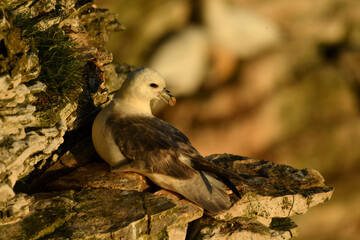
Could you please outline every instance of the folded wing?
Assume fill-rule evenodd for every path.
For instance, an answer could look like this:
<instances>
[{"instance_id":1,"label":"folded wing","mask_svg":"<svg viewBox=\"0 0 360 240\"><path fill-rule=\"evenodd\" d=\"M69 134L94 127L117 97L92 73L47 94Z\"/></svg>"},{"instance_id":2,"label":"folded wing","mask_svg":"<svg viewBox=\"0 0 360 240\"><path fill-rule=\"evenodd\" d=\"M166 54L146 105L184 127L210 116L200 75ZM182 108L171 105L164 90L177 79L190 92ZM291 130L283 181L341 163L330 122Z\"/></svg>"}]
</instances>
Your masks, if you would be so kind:
<instances>
[{"instance_id":1,"label":"folded wing","mask_svg":"<svg viewBox=\"0 0 360 240\"><path fill-rule=\"evenodd\" d=\"M170 124L155 117L135 116L122 117L120 116L111 116L106 123L112 130L113 137L121 152L130 162L128 165L120 167L124 171L134 171L149 177L153 182L161 187L178 193L197 204L201 206L210 212L216 214L227 210L231 205L229 197L226 193L223 182L233 190L237 195L241 196L228 177L238 178L236 174L221 168L209 162L203 158L191 144L187 137ZM222 182L215 178L218 175Z\"/></svg>"}]
</instances>

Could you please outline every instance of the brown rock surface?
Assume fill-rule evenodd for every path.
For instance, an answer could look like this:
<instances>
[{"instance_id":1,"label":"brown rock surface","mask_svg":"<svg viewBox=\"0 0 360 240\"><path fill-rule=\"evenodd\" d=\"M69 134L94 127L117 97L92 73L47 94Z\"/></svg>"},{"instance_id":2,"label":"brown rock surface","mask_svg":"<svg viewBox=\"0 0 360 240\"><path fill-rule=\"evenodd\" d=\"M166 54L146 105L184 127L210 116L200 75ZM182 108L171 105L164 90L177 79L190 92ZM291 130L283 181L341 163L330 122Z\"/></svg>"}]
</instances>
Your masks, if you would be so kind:
<instances>
[{"instance_id":1,"label":"brown rock surface","mask_svg":"<svg viewBox=\"0 0 360 240\"><path fill-rule=\"evenodd\" d=\"M212 155L207 158L223 168L229 169L246 178L248 182L242 182L234 180L235 184L241 189L242 198L238 201L226 212L217 216L216 218L223 219L227 219L237 217L259 217L268 219L273 217L280 218L287 217L295 215L304 214L309 208L321 203L328 201L331 197L333 192L333 188L325 186L323 178L319 172L313 169L306 169L298 170L286 165L276 164L271 162L227 154L220 155Z\"/></svg>"},{"instance_id":2,"label":"brown rock surface","mask_svg":"<svg viewBox=\"0 0 360 240\"><path fill-rule=\"evenodd\" d=\"M240 200L232 196L233 205L228 211L213 218L203 214L203 209L180 196L163 189L159 190L152 184L148 185L144 177L134 173L119 174L110 172L109 166L102 162L92 162L79 165L70 172L49 183L45 177L43 184L47 184L54 191L49 193L36 193L29 197L25 195L14 199L14 203L2 206L0 210L4 216L0 224L0 230L10 229L1 233L2 239L38 239L42 237L53 239L75 238L86 239L106 239L110 238L123 239L146 238L155 239L246 239L250 237L260 239L266 239L271 236L275 239L289 239L296 236L298 232L296 225L287 217L297 214L304 214L309 208L326 201L332 196L333 188L325 186L323 177L316 171L311 169L298 170L285 165L278 165L271 162L226 154L209 156L208 159L220 166L229 169L246 178L245 182L234 181L243 196Z\"/></svg>"},{"instance_id":3,"label":"brown rock surface","mask_svg":"<svg viewBox=\"0 0 360 240\"><path fill-rule=\"evenodd\" d=\"M134 173L114 173L110 172L109 166L104 162L102 163L92 163L78 168L69 174L64 176L53 182L48 185L49 188L55 190L74 189L87 188L91 188L95 189L102 188L114 189L123 190L144 191L148 189L149 187L145 178L141 175Z\"/></svg>"},{"instance_id":4,"label":"brown rock surface","mask_svg":"<svg viewBox=\"0 0 360 240\"><path fill-rule=\"evenodd\" d=\"M298 234L298 230L297 225L288 218L282 219L275 219L271 222L270 226L266 226L259 222L255 220L248 220L240 218L236 218L229 221L220 221L207 218L203 218L194 222L192 228L195 233L189 239L212 239L210 240L221 239L233 240L242 239L250 239L263 240L272 239L276 240L291 239L295 238Z\"/></svg>"}]
</instances>

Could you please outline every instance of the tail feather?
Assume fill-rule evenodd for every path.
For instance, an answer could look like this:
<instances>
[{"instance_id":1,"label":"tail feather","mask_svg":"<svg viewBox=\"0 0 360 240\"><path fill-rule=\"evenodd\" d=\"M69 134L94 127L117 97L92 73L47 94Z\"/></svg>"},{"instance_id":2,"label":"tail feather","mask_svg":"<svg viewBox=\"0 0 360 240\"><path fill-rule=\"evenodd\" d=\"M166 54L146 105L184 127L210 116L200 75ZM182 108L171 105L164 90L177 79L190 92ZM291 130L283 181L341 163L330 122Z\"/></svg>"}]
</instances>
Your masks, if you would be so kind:
<instances>
[{"instance_id":1,"label":"tail feather","mask_svg":"<svg viewBox=\"0 0 360 240\"><path fill-rule=\"evenodd\" d=\"M232 190L232 192L240 199L241 199L241 195L239 191L238 191L236 187L229 178L221 176L218 177Z\"/></svg>"},{"instance_id":2,"label":"tail feather","mask_svg":"<svg viewBox=\"0 0 360 240\"><path fill-rule=\"evenodd\" d=\"M178 193L206 210L211 214L215 215L223 212L227 210L231 207L230 197L228 195L224 190L224 184L220 181L211 176L205 172L202 173L198 172L192 176L194 177L185 180L183 179L179 179L169 178L168 176L160 175L156 175L148 176L152 181L161 187Z\"/></svg>"}]
</instances>

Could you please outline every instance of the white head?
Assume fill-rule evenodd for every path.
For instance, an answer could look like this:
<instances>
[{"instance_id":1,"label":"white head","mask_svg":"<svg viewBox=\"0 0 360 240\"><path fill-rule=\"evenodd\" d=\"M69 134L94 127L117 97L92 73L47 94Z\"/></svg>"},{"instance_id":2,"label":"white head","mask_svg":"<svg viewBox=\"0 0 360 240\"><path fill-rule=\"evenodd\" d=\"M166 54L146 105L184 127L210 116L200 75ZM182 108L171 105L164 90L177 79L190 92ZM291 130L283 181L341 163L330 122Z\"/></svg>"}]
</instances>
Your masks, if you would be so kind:
<instances>
[{"instance_id":1,"label":"white head","mask_svg":"<svg viewBox=\"0 0 360 240\"><path fill-rule=\"evenodd\" d=\"M119 99L127 101L125 102L130 102L134 105L145 105L149 106L151 100L155 99L159 99L163 100L171 106L175 106L176 100L165 87L165 82L161 75L157 71L147 68L139 68L133 72L127 77L122 85L121 89L115 94L114 99Z\"/></svg>"}]
</instances>

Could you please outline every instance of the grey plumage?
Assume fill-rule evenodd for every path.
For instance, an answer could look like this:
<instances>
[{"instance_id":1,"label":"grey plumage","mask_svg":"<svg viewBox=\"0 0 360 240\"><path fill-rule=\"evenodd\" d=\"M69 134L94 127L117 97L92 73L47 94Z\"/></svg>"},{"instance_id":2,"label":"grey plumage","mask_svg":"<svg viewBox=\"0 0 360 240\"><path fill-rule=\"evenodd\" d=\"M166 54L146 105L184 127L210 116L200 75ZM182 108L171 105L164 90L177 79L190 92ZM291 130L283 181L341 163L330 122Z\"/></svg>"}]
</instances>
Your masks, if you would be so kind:
<instances>
[{"instance_id":1,"label":"grey plumage","mask_svg":"<svg viewBox=\"0 0 360 240\"><path fill-rule=\"evenodd\" d=\"M146 176L158 186L178 193L202 207L212 214L217 214L226 210L231 206L230 197L226 194L224 183L240 198L239 192L229 178L242 179L238 175L217 166L206 160L192 145L187 137L177 129L168 123L153 116L151 112L150 102L156 99L162 99L172 106L176 103L175 99L165 87L165 83L161 76L156 71L144 68L136 71L129 75L119 92L115 95L111 103L100 112L94 122L92 136L95 148L101 157L111 165L117 171L130 171L139 173Z\"/></svg>"},{"instance_id":2,"label":"grey plumage","mask_svg":"<svg viewBox=\"0 0 360 240\"><path fill-rule=\"evenodd\" d=\"M121 152L128 161L127 163L116 167L124 170L137 172L146 176L159 185L165 188L179 193L201 206L210 212L215 214L226 210L231 206L229 196L224 192L224 184L210 175L210 173L217 174L226 178L236 176L204 159L197 150L193 147L188 138L177 129L168 123L155 117L135 116L124 117L117 115L113 115L108 118L106 123L112 131L112 135ZM168 180L168 185L159 179L165 176L171 176L172 180ZM180 159L190 160L188 162ZM208 171L204 172L200 170Z\"/></svg>"}]
</instances>

